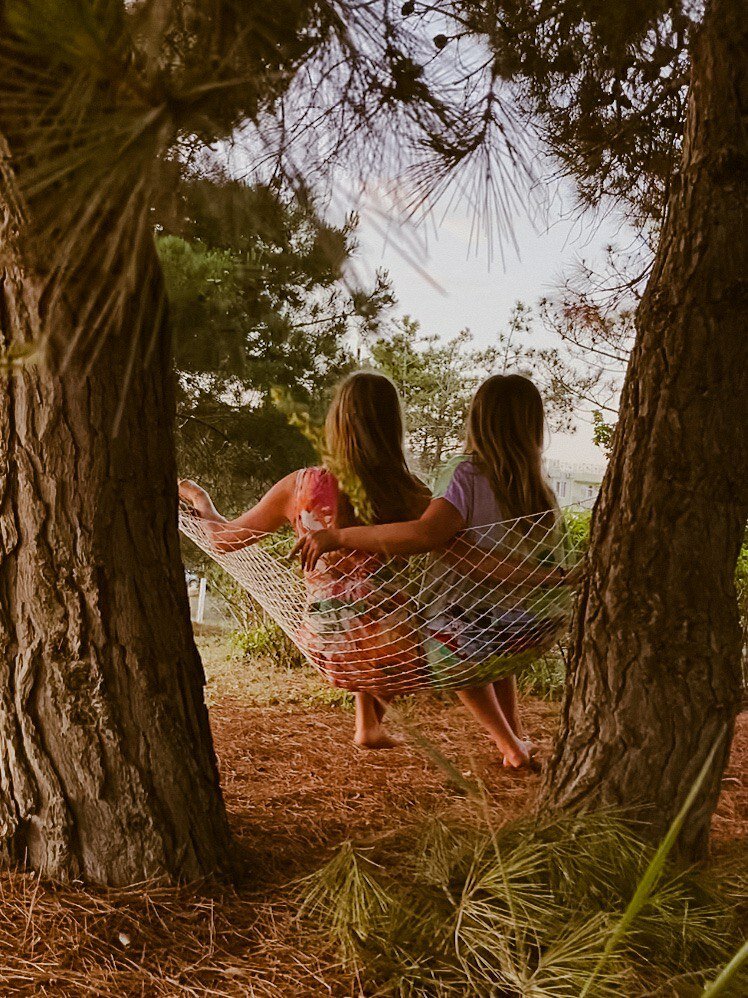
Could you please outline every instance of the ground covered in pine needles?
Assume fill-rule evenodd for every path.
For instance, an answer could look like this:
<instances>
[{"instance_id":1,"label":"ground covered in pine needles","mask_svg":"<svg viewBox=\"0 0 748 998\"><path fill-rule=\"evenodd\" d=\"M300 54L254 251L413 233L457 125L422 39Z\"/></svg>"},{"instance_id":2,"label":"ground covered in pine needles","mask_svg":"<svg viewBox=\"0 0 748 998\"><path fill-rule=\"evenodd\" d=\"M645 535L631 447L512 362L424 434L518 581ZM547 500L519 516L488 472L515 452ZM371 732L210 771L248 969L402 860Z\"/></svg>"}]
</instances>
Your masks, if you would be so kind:
<instances>
[{"instance_id":1,"label":"ground covered in pine needles","mask_svg":"<svg viewBox=\"0 0 748 998\"><path fill-rule=\"evenodd\" d=\"M296 918L297 894L293 882L323 865L344 841L370 842L385 839L404 852L426 820L465 821L473 804L464 794L460 778L485 784L495 822L513 819L530 809L540 779L534 774L510 774L500 768L493 750L453 700L420 697L403 705L401 723L412 736L414 725L456 768L452 774L434 762L430 749L408 743L382 754L356 750L351 743L353 716L344 698L303 669L279 671L236 659L223 635L205 635L200 639L209 679L208 694L226 801L245 873L237 886L174 889L148 885L127 890L103 891L40 884L32 875L7 874L0 876L0 995L123 996L210 995L232 996L353 995L364 993L351 970ZM748 714L741 717L714 829L715 853L734 857L745 851L748 834ZM524 698L524 714L529 734L547 753L553 734L558 706L539 699Z\"/></svg>"}]
</instances>

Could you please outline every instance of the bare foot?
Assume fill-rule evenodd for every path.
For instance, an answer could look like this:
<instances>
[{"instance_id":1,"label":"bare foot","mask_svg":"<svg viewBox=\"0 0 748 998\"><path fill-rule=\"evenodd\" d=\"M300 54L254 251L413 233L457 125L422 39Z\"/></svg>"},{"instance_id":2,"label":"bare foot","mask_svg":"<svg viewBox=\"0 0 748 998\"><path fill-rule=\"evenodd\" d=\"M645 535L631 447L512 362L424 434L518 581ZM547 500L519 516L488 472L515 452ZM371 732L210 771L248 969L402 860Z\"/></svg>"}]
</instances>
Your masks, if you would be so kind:
<instances>
[{"instance_id":1,"label":"bare foot","mask_svg":"<svg viewBox=\"0 0 748 998\"><path fill-rule=\"evenodd\" d=\"M403 745L403 739L390 735L383 730L375 731L376 732L356 734L354 738L354 743L357 747L361 748L374 750L396 748Z\"/></svg>"},{"instance_id":2,"label":"bare foot","mask_svg":"<svg viewBox=\"0 0 748 998\"><path fill-rule=\"evenodd\" d=\"M540 765L536 757L538 748L528 741L518 741L517 748L503 754L503 767L513 769L529 769L535 771L540 770Z\"/></svg>"}]
</instances>

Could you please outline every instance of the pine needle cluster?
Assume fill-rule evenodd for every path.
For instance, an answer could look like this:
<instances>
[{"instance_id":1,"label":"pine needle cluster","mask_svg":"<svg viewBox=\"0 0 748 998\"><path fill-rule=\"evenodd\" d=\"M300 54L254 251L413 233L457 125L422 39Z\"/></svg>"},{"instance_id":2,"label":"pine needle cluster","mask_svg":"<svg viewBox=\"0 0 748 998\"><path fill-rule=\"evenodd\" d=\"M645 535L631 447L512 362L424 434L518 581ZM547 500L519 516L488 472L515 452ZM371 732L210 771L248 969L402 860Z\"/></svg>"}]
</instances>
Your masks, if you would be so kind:
<instances>
[{"instance_id":1,"label":"pine needle cluster","mask_svg":"<svg viewBox=\"0 0 748 998\"><path fill-rule=\"evenodd\" d=\"M741 945L737 907L746 902L748 882L734 870L677 869L642 843L623 816L610 809L593 813L522 820L498 829L449 826L438 820L417 833L405 854L346 843L325 867L301 883L300 919L316 927L354 966L373 994L407 996L470 995L560 998L609 996L699 995ZM720 993L737 995L747 982L739 967Z\"/></svg>"}]
</instances>

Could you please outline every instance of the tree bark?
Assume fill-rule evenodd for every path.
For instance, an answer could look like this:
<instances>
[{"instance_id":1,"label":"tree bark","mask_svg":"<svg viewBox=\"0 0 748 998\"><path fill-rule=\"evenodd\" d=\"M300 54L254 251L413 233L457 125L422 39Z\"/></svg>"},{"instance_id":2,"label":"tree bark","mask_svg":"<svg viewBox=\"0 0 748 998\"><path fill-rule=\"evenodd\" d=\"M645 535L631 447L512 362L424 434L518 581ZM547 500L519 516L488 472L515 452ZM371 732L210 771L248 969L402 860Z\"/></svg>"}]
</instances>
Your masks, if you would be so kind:
<instances>
[{"instance_id":1,"label":"tree bark","mask_svg":"<svg viewBox=\"0 0 748 998\"><path fill-rule=\"evenodd\" d=\"M62 374L33 363L0 375L0 851L5 864L25 863L46 877L120 886L150 878L192 879L228 869L230 841L203 694L204 676L191 631L188 600L178 541L176 479L173 437L174 405L170 348L156 266L138 293L146 297L149 324L160 323L151 357L140 354L116 435L114 430L132 347L127 322L112 332L91 371L85 372L75 358ZM13 234L19 218L5 203L0 209L5 222L0 270L0 346L33 338L39 328L39 282L29 270Z\"/></svg>"},{"instance_id":2,"label":"tree bark","mask_svg":"<svg viewBox=\"0 0 748 998\"><path fill-rule=\"evenodd\" d=\"M676 814L713 744L723 738L706 784L690 814L681 838L681 852L690 857L703 856L740 701L741 640L734 583L736 561L748 514L748 338L746 332L748 208L746 114L748 99L748 23L742 2L712 0L693 45L691 85L681 170L674 184L653 271L637 315L637 337L626 378L611 460L593 517L587 570L573 627L570 668L560 735L544 784L544 802L555 808L607 802L631 807L655 839L662 834Z\"/></svg>"}]
</instances>

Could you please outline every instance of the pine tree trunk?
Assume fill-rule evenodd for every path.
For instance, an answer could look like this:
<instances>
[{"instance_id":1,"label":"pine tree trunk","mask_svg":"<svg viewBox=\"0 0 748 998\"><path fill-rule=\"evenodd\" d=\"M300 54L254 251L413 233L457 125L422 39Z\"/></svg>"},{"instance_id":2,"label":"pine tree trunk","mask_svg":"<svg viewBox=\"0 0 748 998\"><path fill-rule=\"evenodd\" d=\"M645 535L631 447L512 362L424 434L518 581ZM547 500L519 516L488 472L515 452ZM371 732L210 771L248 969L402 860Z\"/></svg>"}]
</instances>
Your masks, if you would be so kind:
<instances>
[{"instance_id":1,"label":"pine tree trunk","mask_svg":"<svg viewBox=\"0 0 748 998\"><path fill-rule=\"evenodd\" d=\"M656 838L671 822L713 744L723 738L706 785L690 815L680 843L684 855L703 855L740 700L741 640L734 583L736 561L748 514L748 336L746 332L748 208L746 115L748 95L748 25L742 2L713 0L693 47L692 76L681 172L673 189L652 275L637 315L637 339L627 374L612 456L593 519L587 578L581 592L573 632L570 672L559 740L545 780L545 803L558 808L605 801L634 807Z\"/></svg>"},{"instance_id":2,"label":"pine tree trunk","mask_svg":"<svg viewBox=\"0 0 748 998\"><path fill-rule=\"evenodd\" d=\"M228 868L230 842L203 694L204 676L192 636L184 573L179 550L173 428L174 405L169 337L163 324L150 359L139 358L117 435L112 434L132 341L125 323L108 341L92 371L86 374L75 361L60 375L33 364L0 376L0 845L5 864L26 863L46 877L120 886L148 878L193 879ZM38 283L24 271L25 262L9 243L9 216L6 211L5 254L0 275L0 345L30 339L37 325ZM158 321L161 290L153 281L139 290L147 299L153 324Z\"/></svg>"}]
</instances>

